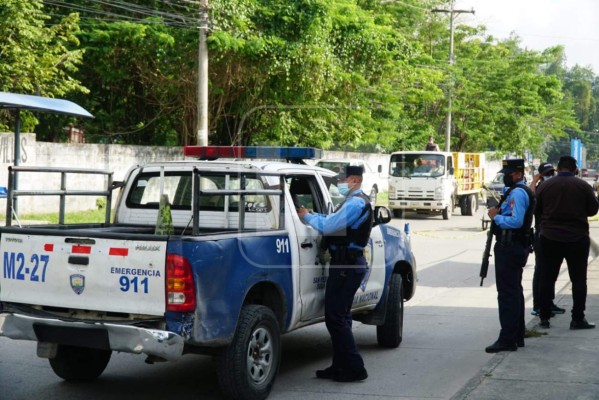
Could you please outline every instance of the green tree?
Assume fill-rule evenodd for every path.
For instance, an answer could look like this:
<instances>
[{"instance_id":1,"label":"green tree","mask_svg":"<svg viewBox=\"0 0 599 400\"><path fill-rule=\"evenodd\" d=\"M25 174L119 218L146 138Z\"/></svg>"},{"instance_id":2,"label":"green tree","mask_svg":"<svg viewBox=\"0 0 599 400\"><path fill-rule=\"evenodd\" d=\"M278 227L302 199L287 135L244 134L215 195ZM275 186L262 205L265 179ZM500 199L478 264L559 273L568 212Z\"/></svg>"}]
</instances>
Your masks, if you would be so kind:
<instances>
[{"instance_id":1,"label":"green tree","mask_svg":"<svg viewBox=\"0 0 599 400\"><path fill-rule=\"evenodd\" d=\"M584 95L581 86L561 87L568 76L563 64L563 47L554 47L540 53L521 49L517 36L500 42L487 34L484 27L456 26L454 50L457 62L451 69L447 61L449 38L447 14L430 13L431 7L448 5L446 0L433 0L424 5L418 0L383 2L376 0L210 0L212 29L209 39L209 141L214 144L263 144L310 145L327 148L381 151L422 148L429 134L444 137L448 93L453 99L452 150L481 151L492 148L502 152L540 151L547 146L545 138L565 136L566 129L579 131L573 108L588 129L596 129L597 82L585 78ZM86 0L66 0L63 7L49 9L55 14L68 14L70 6L78 8L85 23L79 36L86 58L76 77L90 88L92 95L78 98L97 117L85 125L90 139L114 143L167 144L190 144L195 142L198 56L197 8L193 4L147 0L128 0L128 8L115 8L114 2L90 2Z\"/></svg>"},{"instance_id":2,"label":"green tree","mask_svg":"<svg viewBox=\"0 0 599 400\"><path fill-rule=\"evenodd\" d=\"M220 110L229 110L227 118L220 119L225 125L216 130L224 140L230 140L231 131L235 133L234 143L273 143L314 145L325 148L366 148L393 149L401 132L398 128L402 123L406 97L415 95L414 83L420 79L412 63L417 59L418 52L409 42L408 37L394 29L390 15L383 12L374 14L351 0L322 1L316 0L299 0L293 1L263 0L242 2L253 6L244 8L245 14L233 7L224 7L225 1L216 3L224 6L215 14L216 25L225 26L227 21L234 21L236 25L229 24L227 29L215 32L211 38L211 52L217 53L217 70L232 72L226 76L221 76L214 88L227 95L227 99L221 98ZM235 68L227 68L232 62Z\"/></svg>"},{"instance_id":3,"label":"green tree","mask_svg":"<svg viewBox=\"0 0 599 400\"><path fill-rule=\"evenodd\" d=\"M0 91L63 98L69 97L76 93L86 93L87 89L74 76L81 61L83 51L79 47L79 42L76 36L79 30L77 14L67 14L53 25L45 25L49 18L44 14L42 0L0 0ZM25 114L22 129L32 131L37 121L31 114ZM4 129L12 121L7 113L1 113L0 122Z\"/></svg>"}]
</instances>

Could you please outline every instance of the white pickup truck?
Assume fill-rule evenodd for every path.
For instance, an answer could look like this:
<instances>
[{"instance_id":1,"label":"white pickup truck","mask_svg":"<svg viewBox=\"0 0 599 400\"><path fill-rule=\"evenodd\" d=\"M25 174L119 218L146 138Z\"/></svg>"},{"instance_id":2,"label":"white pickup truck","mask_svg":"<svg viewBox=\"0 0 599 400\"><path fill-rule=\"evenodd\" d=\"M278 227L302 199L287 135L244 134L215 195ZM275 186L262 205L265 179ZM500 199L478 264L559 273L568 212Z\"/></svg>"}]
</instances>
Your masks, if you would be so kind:
<instances>
[{"instance_id":1,"label":"white pickup truck","mask_svg":"<svg viewBox=\"0 0 599 400\"><path fill-rule=\"evenodd\" d=\"M387 191L388 187L388 177L382 173L384 169L386 172L387 166L383 169L383 165L378 165L376 171L367 163L364 160L352 158L348 158L346 159L322 159L317 161L315 165L319 167L331 170L337 173L342 172L347 165L358 166L362 166L364 170L362 188L363 191L370 197L372 204L375 204L377 199L378 193Z\"/></svg>"},{"instance_id":2,"label":"white pickup truck","mask_svg":"<svg viewBox=\"0 0 599 400\"><path fill-rule=\"evenodd\" d=\"M112 189L121 187L112 222L108 211L105 223L85 224L65 224L62 200L58 225L10 226L0 227L0 252L3 262L0 278L0 335L13 339L37 341L37 356L48 358L54 373L69 382L97 379L107 367L112 351L145 354L147 362L176 360L187 353L214 355L219 383L225 396L234 399L265 399L272 389L281 359L281 334L323 321L325 287L329 266L322 254L320 233L300 221L295 205L298 201L317 212L330 214L339 200L334 171L282 161L256 161L251 158L306 158L319 152L310 148L187 147L183 153L203 159L149 164L132 168L123 183L108 182L108 188L91 194L105 193L110 211ZM378 345L395 349L402 342L404 303L413 296L416 288L416 262L405 233L387 224L391 218L388 208L376 207L374 227L366 251L370 269L355 296L353 306L354 319L376 326ZM155 234L159 211L159 199L166 194L170 200L171 234ZM7 200L10 205L19 195L50 194L62 197L86 194L65 188L30 193L9 187ZM37 168L13 167L9 174L35 172ZM43 168L43 172L82 173L87 171ZM223 160L224 155L243 160Z\"/></svg>"}]
</instances>

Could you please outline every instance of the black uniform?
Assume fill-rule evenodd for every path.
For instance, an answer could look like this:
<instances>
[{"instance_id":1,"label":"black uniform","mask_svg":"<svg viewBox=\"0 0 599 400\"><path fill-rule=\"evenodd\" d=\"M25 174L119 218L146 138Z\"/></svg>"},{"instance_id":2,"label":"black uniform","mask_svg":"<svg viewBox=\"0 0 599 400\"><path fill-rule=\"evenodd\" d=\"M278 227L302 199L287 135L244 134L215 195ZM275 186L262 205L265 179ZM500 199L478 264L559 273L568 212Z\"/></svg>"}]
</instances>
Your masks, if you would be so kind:
<instances>
[{"instance_id":1,"label":"black uniform","mask_svg":"<svg viewBox=\"0 0 599 400\"><path fill-rule=\"evenodd\" d=\"M521 180L507 191L500 208L501 212L495 219L495 231L496 243L494 247L496 283L498 294L498 304L501 329L498 340L491 346L487 347L486 351L490 353L505 350L513 350L524 344L524 299L522 283L522 273L530 253L532 236L531 232L534 204L534 194Z\"/></svg>"},{"instance_id":2,"label":"black uniform","mask_svg":"<svg viewBox=\"0 0 599 400\"><path fill-rule=\"evenodd\" d=\"M363 379L367 376L363 360L358 351L353 337L351 308L354 296L362 281L368 268L363 251L368 242L373 222L373 213L369 198L359 189L350 194L346 200L335 213L349 224L334 232L325 233L325 240L332 257L330 265L325 294L325 323L330 334L333 347L333 361L331 367L321 371L317 371L317 376L321 378L330 378L340 381L350 381ZM340 219L333 215L326 216L314 214L305 217L307 223L318 229L326 224L326 217Z\"/></svg>"}]
</instances>

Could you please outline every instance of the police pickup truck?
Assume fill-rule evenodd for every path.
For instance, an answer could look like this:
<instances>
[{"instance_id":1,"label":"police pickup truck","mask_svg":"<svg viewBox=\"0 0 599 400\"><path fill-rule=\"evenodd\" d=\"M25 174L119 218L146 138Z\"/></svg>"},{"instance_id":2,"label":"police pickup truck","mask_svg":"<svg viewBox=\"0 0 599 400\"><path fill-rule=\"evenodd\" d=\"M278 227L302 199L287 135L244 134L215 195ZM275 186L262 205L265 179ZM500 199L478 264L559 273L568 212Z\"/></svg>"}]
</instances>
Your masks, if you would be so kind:
<instances>
[{"instance_id":1,"label":"police pickup truck","mask_svg":"<svg viewBox=\"0 0 599 400\"><path fill-rule=\"evenodd\" d=\"M121 188L112 219L108 211L105 223L8 226L0 228L0 249L3 265L0 277L0 335L13 339L37 341L37 355L48 359L53 372L66 381L85 381L100 377L114 351L147 355L147 362L176 360L186 353L206 354L214 356L220 388L226 397L237 399L264 399L272 389L282 356L280 335L323 320L325 287L329 265L321 247L321 234L300 221L295 208L301 205L321 213L331 213L341 200L333 171L289 161L320 156L320 150L309 148L211 147L184 147L185 160L136 166L128 172L123 182L112 182L110 174L106 196L110 207L112 188ZM353 319L376 326L378 346L396 348L402 341L404 302L414 295L416 284L416 261L404 232L386 224L391 219L388 208L376 207L374 227L366 250L369 269L353 301ZM158 214L169 210L158 201L168 195L171 224L169 234L156 233ZM8 206L20 195L33 195L8 186ZM63 188L50 193L61 196L61 221L64 217L63 197L77 192ZM9 172L23 174L36 168L14 167Z\"/></svg>"}]
</instances>

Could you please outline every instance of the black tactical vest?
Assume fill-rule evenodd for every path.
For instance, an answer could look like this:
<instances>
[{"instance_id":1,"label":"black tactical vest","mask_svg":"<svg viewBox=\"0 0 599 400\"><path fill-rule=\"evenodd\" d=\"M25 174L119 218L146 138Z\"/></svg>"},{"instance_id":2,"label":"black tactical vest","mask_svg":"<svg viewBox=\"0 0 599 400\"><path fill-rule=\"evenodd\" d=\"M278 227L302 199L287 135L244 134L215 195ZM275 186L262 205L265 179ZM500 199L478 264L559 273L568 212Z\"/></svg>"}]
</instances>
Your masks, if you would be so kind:
<instances>
[{"instance_id":1,"label":"black tactical vest","mask_svg":"<svg viewBox=\"0 0 599 400\"><path fill-rule=\"evenodd\" d=\"M535 199L534 194L531 189L527 186L523 184L515 184L508 189L502 197L498 207L504 202L511 191L516 188L520 188L524 190L527 194L529 198L529 204L524 217L523 224L520 228L516 229L509 229L515 232L524 234L528 234L532 225L534 209L535 205ZM499 231L502 229L497 227Z\"/></svg>"},{"instance_id":2,"label":"black tactical vest","mask_svg":"<svg viewBox=\"0 0 599 400\"><path fill-rule=\"evenodd\" d=\"M367 216L358 228L354 229L350 227L347 227L325 236L326 243L329 245L333 244L337 246L347 246L351 243L364 248L368 243L373 223L373 211L370 202L370 198L363 193L359 193L352 196L358 196L365 200L365 205L357 220L367 213ZM343 206L344 202L340 204L339 209Z\"/></svg>"}]
</instances>

